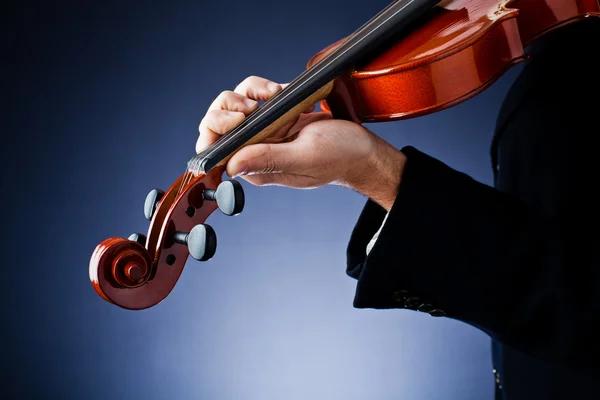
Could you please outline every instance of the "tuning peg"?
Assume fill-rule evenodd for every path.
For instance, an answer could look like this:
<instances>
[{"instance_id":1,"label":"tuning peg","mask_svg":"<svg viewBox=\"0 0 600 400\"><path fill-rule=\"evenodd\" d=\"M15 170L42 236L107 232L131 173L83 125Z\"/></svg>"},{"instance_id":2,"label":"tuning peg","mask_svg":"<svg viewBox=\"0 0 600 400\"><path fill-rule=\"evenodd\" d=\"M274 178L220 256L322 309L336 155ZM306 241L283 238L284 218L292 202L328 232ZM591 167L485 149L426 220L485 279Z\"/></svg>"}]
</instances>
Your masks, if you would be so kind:
<instances>
[{"instance_id":1,"label":"tuning peg","mask_svg":"<svg viewBox=\"0 0 600 400\"><path fill-rule=\"evenodd\" d=\"M220 183L216 190L214 189L205 189L203 194L205 199L211 201L216 201L218 208L226 215L231 216L239 214L244 209L245 198L242 185L238 181L232 180L227 180Z\"/></svg>"},{"instance_id":2,"label":"tuning peg","mask_svg":"<svg viewBox=\"0 0 600 400\"><path fill-rule=\"evenodd\" d=\"M136 242L142 245L143 246L145 246L146 242L146 238L147 239L145 235L140 233L134 233L128 237L128 239Z\"/></svg>"},{"instance_id":3,"label":"tuning peg","mask_svg":"<svg viewBox=\"0 0 600 400\"><path fill-rule=\"evenodd\" d=\"M152 189L148 194L145 201L144 208L144 215L147 220L151 220L157 205L162 198L165 192L159 189Z\"/></svg>"},{"instance_id":4,"label":"tuning peg","mask_svg":"<svg viewBox=\"0 0 600 400\"><path fill-rule=\"evenodd\" d=\"M206 261L213 257L216 251L217 241L216 235L212 227L206 224L200 224L193 227L189 233L180 232L176 232L173 239L178 243L187 245L190 255L195 259L199 261Z\"/></svg>"}]
</instances>

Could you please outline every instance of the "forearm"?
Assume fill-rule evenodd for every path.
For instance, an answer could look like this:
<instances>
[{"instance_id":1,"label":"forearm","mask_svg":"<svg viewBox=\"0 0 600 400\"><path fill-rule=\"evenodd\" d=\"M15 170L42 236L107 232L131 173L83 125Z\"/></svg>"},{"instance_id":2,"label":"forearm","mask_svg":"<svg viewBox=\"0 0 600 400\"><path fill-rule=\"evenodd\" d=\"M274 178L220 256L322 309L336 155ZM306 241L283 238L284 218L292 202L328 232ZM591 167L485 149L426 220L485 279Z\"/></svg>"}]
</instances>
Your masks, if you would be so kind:
<instances>
[{"instance_id":1,"label":"forearm","mask_svg":"<svg viewBox=\"0 0 600 400\"><path fill-rule=\"evenodd\" d=\"M371 199L389 212L397 196L402 174L407 158L402 152L380 138L375 136L373 137L373 150L367 160L365 160L366 168L356 169L356 174L351 174L347 180L347 185L354 190L362 194Z\"/></svg>"},{"instance_id":2,"label":"forearm","mask_svg":"<svg viewBox=\"0 0 600 400\"><path fill-rule=\"evenodd\" d=\"M478 182L416 151L406 150L408 160L402 174L402 183L376 245L367 257L364 250L375 228L369 225L382 222L385 212L373 205L362 215L349 246L348 274L359 280L354 305L359 308L409 308L422 311L443 310L448 316L478 327L500 341L535 355L572 363L589 364L600 352L590 334L598 320L600 301L597 290L599 265L594 249L598 239L564 226L559 220L544 215L521 202ZM365 234L367 224L370 231Z\"/></svg>"}]
</instances>

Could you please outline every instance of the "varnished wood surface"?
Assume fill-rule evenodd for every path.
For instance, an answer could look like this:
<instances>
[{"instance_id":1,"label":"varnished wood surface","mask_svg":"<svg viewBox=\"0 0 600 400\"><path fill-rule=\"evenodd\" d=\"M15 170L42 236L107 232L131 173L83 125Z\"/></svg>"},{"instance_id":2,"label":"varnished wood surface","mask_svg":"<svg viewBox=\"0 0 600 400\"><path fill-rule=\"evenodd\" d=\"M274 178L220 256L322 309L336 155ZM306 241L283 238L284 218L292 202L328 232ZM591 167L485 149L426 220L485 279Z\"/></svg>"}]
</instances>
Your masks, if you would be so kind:
<instances>
[{"instance_id":1,"label":"varnished wood surface","mask_svg":"<svg viewBox=\"0 0 600 400\"><path fill-rule=\"evenodd\" d=\"M336 117L362 122L379 122L416 117L442 110L473 97L493 83L510 67L527 59L524 48L540 37L558 28L587 18L600 16L600 8L597 0L447 0L442 2L426 15L416 29L394 42L383 51L351 69L348 73L336 80L333 91L322 104L323 109L332 111ZM309 67L319 60L341 43L343 39L321 51L308 62Z\"/></svg>"},{"instance_id":2,"label":"varnished wood surface","mask_svg":"<svg viewBox=\"0 0 600 400\"><path fill-rule=\"evenodd\" d=\"M582 19L600 16L599 0L445 0L423 17L416 28L351 68L344 74L303 99L285 114L231 153L207 174L188 172L180 177L163 196L150 223L145 247L136 242L117 237L107 239L98 245L91 258L89 267L90 279L95 290L106 301L127 309L143 309L158 304L173 290L182 272L189 255L187 247L172 240L175 232L189 232L193 226L204 222L217 207L216 203L203 200L203 189L215 189L221 181L224 167L231 156L245 146L263 141L279 128L315 103L322 101L322 107L333 112L336 117L362 122L380 122L414 117L438 111L473 97L500 77L508 68L526 59L525 47L549 32ZM308 63L310 67L339 45L340 40L313 57ZM189 208L195 211L189 216Z\"/></svg>"}]
</instances>

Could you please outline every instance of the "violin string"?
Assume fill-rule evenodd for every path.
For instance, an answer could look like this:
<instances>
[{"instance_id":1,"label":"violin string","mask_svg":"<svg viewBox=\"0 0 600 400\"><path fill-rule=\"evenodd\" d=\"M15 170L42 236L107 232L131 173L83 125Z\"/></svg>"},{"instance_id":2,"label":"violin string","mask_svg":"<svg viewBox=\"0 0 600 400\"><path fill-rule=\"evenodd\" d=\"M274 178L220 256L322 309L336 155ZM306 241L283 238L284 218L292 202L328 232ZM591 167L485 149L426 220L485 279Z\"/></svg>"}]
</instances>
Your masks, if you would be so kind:
<instances>
[{"instance_id":1,"label":"violin string","mask_svg":"<svg viewBox=\"0 0 600 400\"><path fill-rule=\"evenodd\" d=\"M177 193L179 194L192 180L199 171L200 167L201 161L202 160L195 156L189 162L183 177L179 188Z\"/></svg>"},{"instance_id":2,"label":"violin string","mask_svg":"<svg viewBox=\"0 0 600 400\"><path fill-rule=\"evenodd\" d=\"M185 175L183 182L183 188L184 190L191 181L193 177L193 173L192 172L188 170Z\"/></svg>"},{"instance_id":3,"label":"violin string","mask_svg":"<svg viewBox=\"0 0 600 400\"><path fill-rule=\"evenodd\" d=\"M177 194L180 194L185 187L187 187L187 186L191 180L190 177L191 174L189 166L188 166L181 180Z\"/></svg>"},{"instance_id":4,"label":"violin string","mask_svg":"<svg viewBox=\"0 0 600 400\"><path fill-rule=\"evenodd\" d=\"M199 161L198 160L194 158L190 166L189 164L188 167L186 171L186 176L184 180L185 184L182 187L184 188L196 177L199 165Z\"/></svg>"},{"instance_id":5,"label":"violin string","mask_svg":"<svg viewBox=\"0 0 600 400\"><path fill-rule=\"evenodd\" d=\"M191 179L190 176L190 172L194 172L200 170L201 159L196 156L192 157L191 163L188 163L185 174L181 181L179 188L177 192L179 194L188 184ZM289 87L295 84L302 88L302 80L305 80L310 71L321 64L328 57L326 57L310 69L303 72L286 87L287 92L290 92ZM392 2L369 21L364 24L351 35L345 42L352 40L356 35L373 21L392 7L393 7L396 2ZM252 113L247 116L244 122L248 123L249 117L252 117ZM271 100L272 101L278 96L274 96ZM242 126L235 127L239 130ZM279 91L279 97L283 94ZM209 151L209 156L212 154ZM281 91L286 91L285 89ZM260 109L255 111L260 111ZM298 82L301 82L299 85Z\"/></svg>"},{"instance_id":6,"label":"violin string","mask_svg":"<svg viewBox=\"0 0 600 400\"><path fill-rule=\"evenodd\" d=\"M189 183L191 182L194 177L194 175L197 170L199 162L197 159L193 158L191 163L191 167L188 163L188 167L187 167L181 182L179 189L177 193L181 193L182 190L186 188Z\"/></svg>"},{"instance_id":7,"label":"violin string","mask_svg":"<svg viewBox=\"0 0 600 400\"><path fill-rule=\"evenodd\" d=\"M184 175L181 180L179 187L177 191L177 195L182 192L180 191L182 190L185 178L185 174L187 173L187 168L186 171L184 174Z\"/></svg>"},{"instance_id":8,"label":"violin string","mask_svg":"<svg viewBox=\"0 0 600 400\"><path fill-rule=\"evenodd\" d=\"M281 101L276 101L279 98L285 95L284 91L288 93L288 96L301 88L306 81L308 75L316 68L312 68L303 72L286 87L287 91L285 89L278 93L280 96L274 96L271 100L271 105L275 101L275 106ZM185 172L178 189L177 194L181 193L185 189L192 179L192 176L194 172L199 170L201 161L197 156L194 156L188 165ZM263 114L273 107L263 107L258 110L255 110L260 112L253 118L258 119ZM352 35L346 42L350 42L360 31L371 23L367 22ZM393 3L378 13L373 19L375 19L384 13L396 3ZM221 147L217 146L209 152L207 156L213 155L212 154L226 144L222 144ZM317 67L327 60L327 56L320 62L313 67ZM238 131L242 128L241 124L236 127ZM244 122L248 123L248 117L253 116L250 114ZM332 60L332 62L338 59L341 55ZM324 67L327 67L330 63Z\"/></svg>"},{"instance_id":9,"label":"violin string","mask_svg":"<svg viewBox=\"0 0 600 400\"><path fill-rule=\"evenodd\" d=\"M185 171L183 176L181 180L180 186L178 190L177 194L181 193L181 192L187 185L188 169L190 169L186 167L186 171Z\"/></svg>"},{"instance_id":10,"label":"violin string","mask_svg":"<svg viewBox=\"0 0 600 400\"><path fill-rule=\"evenodd\" d=\"M184 177L182 190L185 190L188 185L191 181L191 179L192 175L190 171L186 171L186 173Z\"/></svg>"},{"instance_id":11,"label":"violin string","mask_svg":"<svg viewBox=\"0 0 600 400\"><path fill-rule=\"evenodd\" d=\"M342 57L349 51L387 23L391 19L415 1L415 0L408 1L388 16L388 11L403 2L401 1L392 3L359 29L344 43L328 56L303 73L277 95L251 115L253 120L258 119L278 105L284 100L303 87L310 78L326 69ZM224 137L224 139L214 145L204 157L209 158L229 144L237 135L232 134ZM247 118L242 124L238 125L236 131L240 132L243 125L247 125L250 118ZM367 34L361 35L368 28L377 22L376 26L370 29ZM379 23L378 19L385 19Z\"/></svg>"},{"instance_id":12,"label":"violin string","mask_svg":"<svg viewBox=\"0 0 600 400\"><path fill-rule=\"evenodd\" d=\"M188 174L187 169L182 178L179 190L178 189L178 194L187 186L187 182L186 182Z\"/></svg>"}]
</instances>

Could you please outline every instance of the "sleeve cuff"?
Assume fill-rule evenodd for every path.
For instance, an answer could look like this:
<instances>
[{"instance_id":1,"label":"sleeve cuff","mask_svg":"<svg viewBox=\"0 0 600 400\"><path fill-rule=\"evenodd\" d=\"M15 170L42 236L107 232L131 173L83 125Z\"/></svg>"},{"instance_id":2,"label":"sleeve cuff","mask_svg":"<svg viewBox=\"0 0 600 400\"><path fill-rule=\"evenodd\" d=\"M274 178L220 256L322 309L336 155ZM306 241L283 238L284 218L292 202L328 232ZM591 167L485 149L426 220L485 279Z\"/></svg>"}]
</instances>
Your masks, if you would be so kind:
<instances>
[{"instance_id":1,"label":"sleeve cuff","mask_svg":"<svg viewBox=\"0 0 600 400\"><path fill-rule=\"evenodd\" d=\"M428 255L441 250L435 247L438 242L433 237L439 238L446 234L451 234L452 227L445 225L444 215L452 212L452 204L446 200L455 188L452 183L467 176L450 168L444 164L412 147L406 147L401 150L407 157L408 161L404 169L397 197L387 217L384 209L370 199L366 203L354 229L347 250L347 274L357 280L357 287L353 305L357 308L373 308L377 309L404 308L426 312L434 316L445 316L447 311L443 308L448 304L442 305L442 299L446 300L440 293L439 286L446 285L438 275L439 269L447 266L428 261ZM364 250L379 228L381 228L379 235L368 255Z\"/></svg>"}]
</instances>

